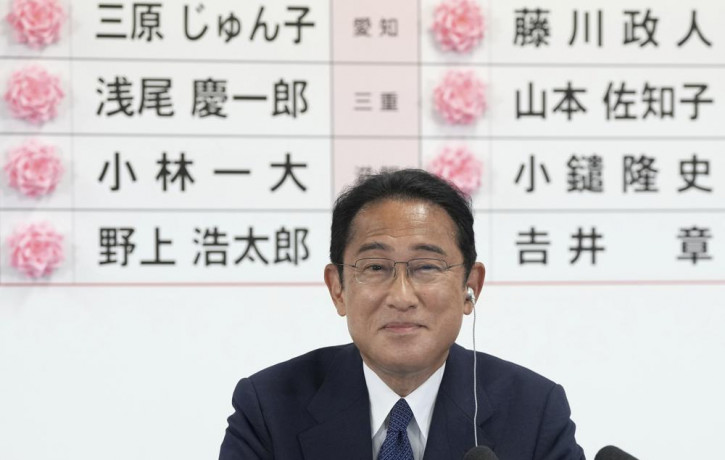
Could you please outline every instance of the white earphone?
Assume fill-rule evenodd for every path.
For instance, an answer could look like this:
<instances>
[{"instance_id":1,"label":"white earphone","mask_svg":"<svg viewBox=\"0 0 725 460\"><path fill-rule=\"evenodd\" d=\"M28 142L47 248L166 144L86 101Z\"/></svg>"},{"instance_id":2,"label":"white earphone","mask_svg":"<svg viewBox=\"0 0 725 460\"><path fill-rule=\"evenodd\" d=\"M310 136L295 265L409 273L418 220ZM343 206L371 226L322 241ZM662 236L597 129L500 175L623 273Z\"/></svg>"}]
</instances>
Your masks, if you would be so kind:
<instances>
[{"instance_id":1,"label":"white earphone","mask_svg":"<svg viewBox=\"0 0 725 460\"><path fill-rule=\"evenodd\" d=\"M469 287L468 286L467 291L466 300L470 300L475 306L476 301L475 294L473 288Z\"/></svg>"}]
</instances>

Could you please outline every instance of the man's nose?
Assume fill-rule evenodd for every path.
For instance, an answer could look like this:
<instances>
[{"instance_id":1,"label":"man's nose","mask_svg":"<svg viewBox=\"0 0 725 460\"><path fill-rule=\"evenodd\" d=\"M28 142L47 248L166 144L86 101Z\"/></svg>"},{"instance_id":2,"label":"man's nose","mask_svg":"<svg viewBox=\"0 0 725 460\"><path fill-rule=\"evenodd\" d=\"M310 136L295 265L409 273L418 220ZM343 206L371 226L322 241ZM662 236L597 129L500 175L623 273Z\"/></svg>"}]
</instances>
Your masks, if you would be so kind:
<instances>
[{"instance_id":1,"label":"man's nose","mask_svg":"<svg viewBox=\"0 0 725 460\"><path fill-rule=\"evenodd\" d=\"M403 262L396 262L394 272L394 278L390 287L389 294L389 300L390 306L400 309L407 309L417 305L417 297L415 288L409 276L407 263Z\"/></svg>"}]
</instances>

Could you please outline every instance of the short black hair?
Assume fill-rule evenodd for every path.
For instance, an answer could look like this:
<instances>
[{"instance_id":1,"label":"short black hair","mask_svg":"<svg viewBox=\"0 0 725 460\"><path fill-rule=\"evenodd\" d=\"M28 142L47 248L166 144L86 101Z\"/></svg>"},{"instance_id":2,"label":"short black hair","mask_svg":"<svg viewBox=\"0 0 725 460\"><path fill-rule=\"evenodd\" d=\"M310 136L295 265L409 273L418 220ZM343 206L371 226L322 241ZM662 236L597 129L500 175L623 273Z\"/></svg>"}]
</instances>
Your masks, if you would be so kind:
<instances>
[{"instance_id":1,"label":"short black hair","mask_svg":"<svg viewBox=\"0 0 725 460\"><path fill-rule=\"evenodd\" d=\"M420 169L405 169L364 176L353 186L345 190L337 199L333 207L331 230L330 259L333 264L342 264L344 251L349 241L352 222L361 209L368 205L390 199L397 200L417 200L437 205L444 209L451 219L456 228L456 242L463 256L463 262L465 269L465 282L476 260L477 255L475 245L472 208L470 199L456 187L447 181ZM342 265L337 266L342 280Z\"/></svg>"}]
</instances>

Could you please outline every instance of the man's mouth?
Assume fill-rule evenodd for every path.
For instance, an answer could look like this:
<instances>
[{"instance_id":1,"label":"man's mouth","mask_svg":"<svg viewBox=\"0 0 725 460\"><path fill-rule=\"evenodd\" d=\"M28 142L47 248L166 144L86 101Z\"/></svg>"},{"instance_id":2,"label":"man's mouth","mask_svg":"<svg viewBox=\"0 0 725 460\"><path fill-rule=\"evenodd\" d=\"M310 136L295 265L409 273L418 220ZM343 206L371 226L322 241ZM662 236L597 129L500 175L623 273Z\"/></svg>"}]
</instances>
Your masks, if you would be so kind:
<instances>
[{"instance_id":1,"label":"man's mouth","mask_svg":"<svg viewBox=\"0 0 725 460\"><path fill-rule=\"evenodd\" d=\"M413 332L423 328L423 326L417 323L407 322L391 322L384 325L383 330L390 332L403 334Z\"/></svg>"}]
</instances>

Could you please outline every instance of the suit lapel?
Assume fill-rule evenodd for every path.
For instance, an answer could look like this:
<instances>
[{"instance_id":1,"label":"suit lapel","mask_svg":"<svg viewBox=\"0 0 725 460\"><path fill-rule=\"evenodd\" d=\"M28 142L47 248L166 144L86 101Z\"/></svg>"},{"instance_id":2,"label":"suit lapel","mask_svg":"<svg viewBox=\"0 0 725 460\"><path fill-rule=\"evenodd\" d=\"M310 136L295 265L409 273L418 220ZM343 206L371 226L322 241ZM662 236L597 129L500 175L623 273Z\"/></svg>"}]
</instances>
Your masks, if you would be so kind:
<instances>
[{"instance_id":1,"label":"suit lapel","mask_svg":"<svg viewBox=\"0 0 725 460\"><path fill-rule=\"evenodd\" d=\"M298 435L304 458L310 460L331 460L340 458L370 460L372 456L369 398L362 369L362 362L358 350L352 344L343 348L332 363L319 390L308 406L308 410L318 424ZM473 425L474 411L472 353L455 344L451 348L435 405L424 456L424 460L453 459L462 458L467 451L474 446ZM492 406L481 381L479 371L478 388L478 443L495 450L495 443L482 427L492 415Z\"/></svg>"},{"instance_id":2,"label":"suit lapel","mask_svg":"<svg viewBox=\"0 0 725 460\"><path fill-rule=\"evenodd\" d=\"M340 459L338 458L369 460L372 458L372 450L369 399L362 368L362 361L358 350L352 345L343 347L332 363L319 390L307 408L318 424L300 434L299 439L305 459L313 460Z\"/></svg>"},{"instance_id":3,"label":"suit lapel","mask_svg":"<svg viewBox=\"0 0 725 460\"><path fill-rule=\"evenodd\" d=\"M451 459L462 458L466 452L474 446L473 423L474 408L473 385L473 354L454 344L451 348L435 405L424 456L424 460ZM492 406L480 380L479 371L478 392L478 421L477 432L479 445L485 445L493 450L495 446L493 441L481 427L492 414Z\"/></svg>"}]
</instances>

